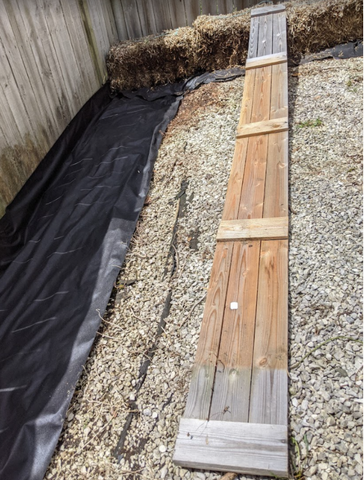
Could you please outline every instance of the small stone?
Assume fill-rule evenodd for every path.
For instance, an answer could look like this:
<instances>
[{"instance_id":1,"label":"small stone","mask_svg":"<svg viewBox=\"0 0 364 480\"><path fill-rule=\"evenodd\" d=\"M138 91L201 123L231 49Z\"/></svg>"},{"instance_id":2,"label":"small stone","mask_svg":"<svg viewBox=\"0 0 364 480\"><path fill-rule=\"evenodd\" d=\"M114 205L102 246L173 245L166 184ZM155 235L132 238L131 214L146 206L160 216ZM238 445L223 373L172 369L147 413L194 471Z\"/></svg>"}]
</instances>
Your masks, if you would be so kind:
<instances>
[{"instance_id":1,"label":"small stone","mask_svg":"<svg viewBox=\"0 0 364 480\"><path fill-rule=\"evenodd\" d=\"M163 480L166 476L168 472L168 471L166 464L160 471L160 478Z\"/></svg>"},{"instance_id":2,"label":"small stone","mask_svg":"<svg viewBox=\"0 0 364 480\"><path fill-rule=\"evenodd\" d=\"M148 409L143 410L143 415L147 416L151 416L152 413L150 409L146 408Z\"/></svg>"},{"instance_id":3,"label":"small stone","mask_svg":"<svg viewBox=\"0 0 364 480\"><path fill-rule=\"evenodd\" d=\"M167 449L165 445L160 445L159 447L159 451L162 453L166 452Z\"/></svg>"}]
</instances>

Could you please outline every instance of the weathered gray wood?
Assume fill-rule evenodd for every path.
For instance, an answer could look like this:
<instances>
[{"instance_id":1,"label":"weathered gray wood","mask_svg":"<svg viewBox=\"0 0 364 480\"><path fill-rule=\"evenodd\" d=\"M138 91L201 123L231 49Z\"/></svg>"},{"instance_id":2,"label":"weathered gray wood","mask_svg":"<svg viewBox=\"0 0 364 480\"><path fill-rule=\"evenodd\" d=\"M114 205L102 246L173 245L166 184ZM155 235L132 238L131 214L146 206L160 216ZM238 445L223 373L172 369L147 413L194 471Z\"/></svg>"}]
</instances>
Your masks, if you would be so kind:
<instances>
[{"instance_id":1,"label":"weathered gray wood","mask_svg":"<svg viewBox=\"0 0 364 480\"><path fill-rule=\"evenodd\" d=\"M122 6L120 0L111 0L111 5L116 25L118 37L119 40L126 40L129 38L125 17Z\"/></svg>"},{"instance_id":2,"label":"weathered gray wood","mask_svg":"<svg viewBox=\"0 0 364 480\"><path fill-rule=\"evenodd\" d=\"M233 12L234 8L233 0L218 0L217 2L218 10L218 14L220 15L224 15L229 14Z\"/></svg>"},{"instance_id":3,"label":"weathered gray wood","mask_svg":"<svg viewBox=\"0 0 364 480\"><path fill-rule=\"evenodd\" d=\"M260 16L268 16L272 14L280 12L285 11L285 6L283 5L271 5L273 6L256 8L251 11L251 17Z\"/></svg>"},{"instance_id":4,"label":"weathered gray wood","mask_svg":"<svg viewBox=\"0 0 364 480\"><path fill-rule=\"evenodd\" d=\"M177 28L186 26L187 24L185 10L183 2L180 0L174 0L170 2L169 3L172 27L173 29L177 29Z\"/></svg>"},{"instance_id":5,"label":"weathered gray wood","mask_svg":"<svg viewBox=\"0 0 364 480\"><path fill-rule=\"evenodd\" d=\"M273 19L272 15L259 16L259 29L258 52L258 57L268 55L273 53L272 37Z\"/></svg>"},{"instance_id":6,"label":"weathered gray wood","mask_svg":"<svg viewBox=\"0 0 364 480\"><path fill-rule=\"evenodd\" d=\"M258 56L258 49L259 27L259 18L251 18L250 29L249 43L248 50L248 58L254 58Z\"/></svg>"},{"instance_id":7,"label":"weathered gray wood","mask_svg":"<svg viewBox=\"0 0 364 480\"><path fill-rule=\"evenodd\" d=\"M286 22L286 16L285 12L273 14L273 53L287 53Z\"/></svg>"},{"instance_id":8,"label":"weathered gray wood","mask_svg":"<svg viewBox=\"0 0 364 480\"><path fill-rule=\"evenodd\" d=\"M198 0L183 0L185 8L187 23L187 25L191 26L193 22L200 14L200 5Z\"/></svg>"},{"instance_id":9,"label":"weathered gray wood","mask_svg":"<svg viewBox=\"0 0 364 480\"><path fill-rule=\"evenodd\" d=\"M138 7L138 4L136 0L120 0L124 16L129 39L139 38L146 34L144 34L140 19L140 15Z\"/></svg>"},{"instance_id":10,"label":"weathered gray wood","mask_svg":"<svg viewBox=\"0 0 364 480\"><path fill-rule=\"evenodd\" d=\"M265 425L250 423L214 421L205 421L182 418L180 423L175 452L173 459L175 463L188 467L193 468L262 475L288 476L287 445L287 425Z\"/></svg>"},{"instance_id":11,"label":"weathered gray wood","mask_svg":"<svg viewBox=\"0 0 364 480\"><path fill-rule=\"evenodd\" d=\"M201 0L201 4L202 12L200 12L204 15L217 15L217 7L216 2L209 0Z\"/></svg>"}]
</instances>

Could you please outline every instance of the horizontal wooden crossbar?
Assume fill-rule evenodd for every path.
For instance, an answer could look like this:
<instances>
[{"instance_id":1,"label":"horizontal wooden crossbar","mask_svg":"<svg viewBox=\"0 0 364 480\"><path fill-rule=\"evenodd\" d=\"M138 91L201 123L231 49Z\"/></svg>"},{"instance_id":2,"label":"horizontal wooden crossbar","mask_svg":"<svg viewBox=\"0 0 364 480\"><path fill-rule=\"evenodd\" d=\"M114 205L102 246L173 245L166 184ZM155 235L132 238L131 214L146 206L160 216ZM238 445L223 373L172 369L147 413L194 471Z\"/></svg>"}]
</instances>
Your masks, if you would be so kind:
<instances>
[{"instance_id":1,"label":"horizontal wooden crossbar","mask_svg":"<svg viewBox=\"0 0 364 480\"><path fill-rule=\"evenodd\" d=\"M212 464L214 470L242 473L247 473L255 475L269 475L288 476L287 453L287 426L281 425L260 424L237 422L215 421L207 421L195 419L182 418L177 439L173 461L184 466L203 469L210 469Z\"/></svg>"},{"instance_id":2,"label":"horizontal wooden crossbar","mask_svg":"<svg viewBox=\"0 0 364 480\"><path fill-rule=\"evenodd\" d=\"M285 11L285 6L283 5L273 5L273 6L257 8L251 10L251 17L273 14Z\"/></svg>"},{"instance_id":3,"label":"horizontal wooden crossbar","mask_svg":"<svg viewBox=\"0 0 364 480\"><path fill-rule=\"evenodd\" d=\"M238 139L240 138L258 135L283 132L288 130L288 120L287 116L282 118L273 119L252 123L244 125L238 129L236 138Z\"/></svg>"},{"instance_id":4,"label":"horizontal wooden crossbar","mask_svg":"<svg viewBox=\"0 0 364 480\"><path fill-rule=\"evenodd\" d=\"M264 56L247 59L245 68L246 70L254 68L264 67L272 65L279 64L287 62L287 57L286 53L276 53L274 54L266 55Z\"/></svg>"},{"instance_id":5,"label":"horizontal wooden crossbar","mask_svg":"<svg viewBox=\"0 0 364 480\"><path fill-rule=\"evenodd\" d=\"M217 235L217 241L230 241L253 239L273 240L274 239L288 239L288 217L275 217L273 218L250 219L234 220L226 220L221 222Z\"/></svg>"}]
</instances>

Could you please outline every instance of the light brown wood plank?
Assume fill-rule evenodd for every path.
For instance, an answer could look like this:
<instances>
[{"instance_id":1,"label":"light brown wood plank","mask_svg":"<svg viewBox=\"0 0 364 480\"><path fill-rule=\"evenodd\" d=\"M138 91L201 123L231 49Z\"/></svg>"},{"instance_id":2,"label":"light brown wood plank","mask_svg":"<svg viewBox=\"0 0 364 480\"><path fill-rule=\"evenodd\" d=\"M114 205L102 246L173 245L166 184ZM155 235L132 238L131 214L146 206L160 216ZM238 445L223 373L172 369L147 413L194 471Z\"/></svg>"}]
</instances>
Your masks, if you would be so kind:
<instances>
[{"instance_id":1,"label":"light brown wood plank","mask_svg":"<svg viewBox=\"0 0 364 480\"><path fill-rule=\"evenodd\" d=\"M245 75L244 88L240 115L238 128L246 124L251 122L252 111L253 105L256 73L255 70L248 70Z\"/></svg>"},{"instance_id":2,"label":"light brown wood plank","mask_svg":"<svg viewBox=\"0 0 364 480\"><path fill-rule=\"evenodd\" d=\"M249 124L247 124L239 128L237 134L237 138L241 138L259 135L263 135L272 133L276 133L288 130L288 120L287 116L282 118L278 118L256 122Z\"/></svg>"},{"instance_id":3,"label":"light brown wood plank","mask_svg":"<svg viewBox=\"0 0 364 480\"><path fill-rule=\"evenodd\" d=\"M228 281L229 277L233 250L233 243L219 243L216 248L215 254L207 296L197 350L195 362L192 372L191 382L184 416L190 418L207 419L209 415L211 399L215 374L215 368L217 360L224 312Z\"/></svg>"},{"instance_id":4,"label":"light brown wood plank","mask_svg":"<svg viewBox=\"0 0 364 480\"><path fill-rule=\"evenodd\" d=\"M284 217L277 217L233 220L221 221L217 235L217 241L241 240L266 239L264 240L275 239L288 239L288 216Z\"/></svg>"},{"instance_id":5,"label":"light brown wood plank","mask_svg":"<svg viewBox=\"0 0 364 480\"><path fill-rule=\"evenodd\" d=\"M248 145L248 139L245 138L237 141L235 145L235 149L233 161L226 196L222 218L225 220L229 220L237 218L239 210L241 194L242 185L244 177L245 164Z\"/></svg>"},{"instance_id":6,"label":"light brown wood plank","mask_svg":"<svg viewBox=\"0 0 364 480\"><path fill-rule=\"evenodd\" d=\"M271 65L274 65L287 62L287 55L284 53L274 53L272 54L266 55L264 56L247 59L245 69L248 70L254 68L259 68Z\"/></svg>"},{"instance_id":7,"label":"light brown wood plank","mask_svg":"<svg viewBox=\"0 0 364 480\"><path fill-rule=\"evenodd\" d=\"M265 186L265 193L263 211L263 216L268 218L275 217L287 217L289 213L288 210L288 132L284 132L269 136L267 163Z\"/></svg>"},{"instance_id":8,"label":"light brown wood plank","mask_svg":"<svg viewBox=\"0 0 364 480\"><path fill-rule=\"evenodd\" d=\"M215 421L201 421L190 419L181 419L180 427L177 439L175 452L173 460L177 464L192 468L252 474L253 475L274 475L280 477L288 477L287 442L287 425L263 425L251 423Z\"/></svg>"},{"instance_id":9,"label":"light brown wood plank","mask_svg":"<svg viewBox=\"0 0 364 480\"><path fill-rule=\"evenodd\" d=\"M210 414L210 420L240 421L248 421L252 361L254 338L257 288L260 246L259 240L249 242L234 242L234 247L226 303L215 381Z\"/></svg>"},{"instance_id":10,"label":"light brown wood plank","mask_svg":"<svg viewBox=\"0 0 364 480\"><path fill-rule=\"evenodd\" d=\"M276 13L285 11L285 6L283 5L272 5L274 6L256 8L252 9L251 13L251 17L253 18L257 16L267 15L274 14Z\"/></svg>"},{"instance_id":11,"label":"light brown wood plank","mask_svg":"<svg viewBox=\"0 0 364 480\"><path fill-rule=\"evenodd\" d=\"M287 367L288 343L288 240L273 240L271 241L263 241L261 245L261 254L259 270L259 276L253 366L252 382L250 404L249 422L256 423L287 425Z\"/></svg>"}]
</instances>

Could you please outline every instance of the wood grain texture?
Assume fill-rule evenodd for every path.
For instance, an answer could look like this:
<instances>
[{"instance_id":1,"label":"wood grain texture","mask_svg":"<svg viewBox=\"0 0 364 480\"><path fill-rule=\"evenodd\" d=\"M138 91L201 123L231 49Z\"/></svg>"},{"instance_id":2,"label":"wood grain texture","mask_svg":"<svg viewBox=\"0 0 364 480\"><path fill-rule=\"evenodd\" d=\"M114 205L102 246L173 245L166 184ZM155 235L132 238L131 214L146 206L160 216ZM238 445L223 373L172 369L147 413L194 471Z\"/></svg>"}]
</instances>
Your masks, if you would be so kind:
<instances>
[{"instance_id":1,"label":"wood grain texture","mask_svg":"<svg viewBox=\"0 0 364 480\"><path fill-rule=\"evenodd\" d=\"M216 248L214 260L206 300L203 319L197 349L195 363L192 372L191 382L184 416L190 418L207 419L209 415L211 399L215 375L215 370L220 342L221 331L225 307L225 302L230 271L233 248L233 243L219 243Z\"/></svg>"},{"instance_id":2,"label":"wood grain texture","mask_svg":"<svg viewBox=\"0 0 364 480\"><path fill-rule=\"evenodd\" d=\"M260 239L288 239L288 216L284 217L279 217L262 218L221 221L217 235L217 241L229 241Z\"/></svg>"},{"instance_id":3,"label":"wood grain texture","mask_svg":"<svg viewBox=\"0 0 364 480\"><path fill-rule=\"evenodd\" d=\"M217 365L215 381L209 420L241 421L248 421L253 349L254 339L257 290L260 246L260 241L234 242L234 248L226 300L226 304ZM235 302L239 305L237 309L230 309L231 302Z\"/></svg>"},{"instance_id":4,"label":"wood grain texture","mask_svg":"<svg viewBox=\"0 0 364 480\"><path fill-rule=\"evenodd\" d=\"M259 271L258 296L257 303L252 382L250 404L249 422L258 423L287 425L287 367L288 343L288 240L283 240L262 241Z\"/></svg>"},{"instance_id":5,"label":"wood grain texture","mask_svg":"<svg viewBox=\"0 0 364 480\"><path fill-rule=\"evenodd\" d=\"M287 62L287 55L284 53L273 53L275 54L271 54L263 56L247 59L245 69L248 70L254 68L258 68Z\"/></svg>"},{"instance_id":6,"label":"wood grain texture","mask_svg":"<svg viewBox=\"0 0 364 480\"><path fill-rule=\"evenodd\" d=\"M288 130L288 120L287 116L282 118L274 118L269 120L265 120L245 125L239 128L237 134L237 138L241 138L259 135L282 132Z\"/></svg>"},{"instance_id":7,"label":"wood grain texture","mask_svg":"<svg viewBox=\"0 0 364 480\"><path fill-rule=\"evenodd\" d=\"M234 472L256 475L265 475L288 476L287 437L287 425L263 425L251 423L215 421L203 421L182 418L180 424L173 461L177 464L193 468Z\"/></svg>"},{"instance_id":8,"label":"wood grain texture","mask_svg":"<svg viewBox=\"0 0 364 480\"><path fill-rule=\"evenodd\" d=\"M285 11L285 6L283 5L271 5L273 6L256 8L252 9L251 13L251 17L253 18L257 16L268 16L276 13Z\"/></svg>"}]
</instances>

